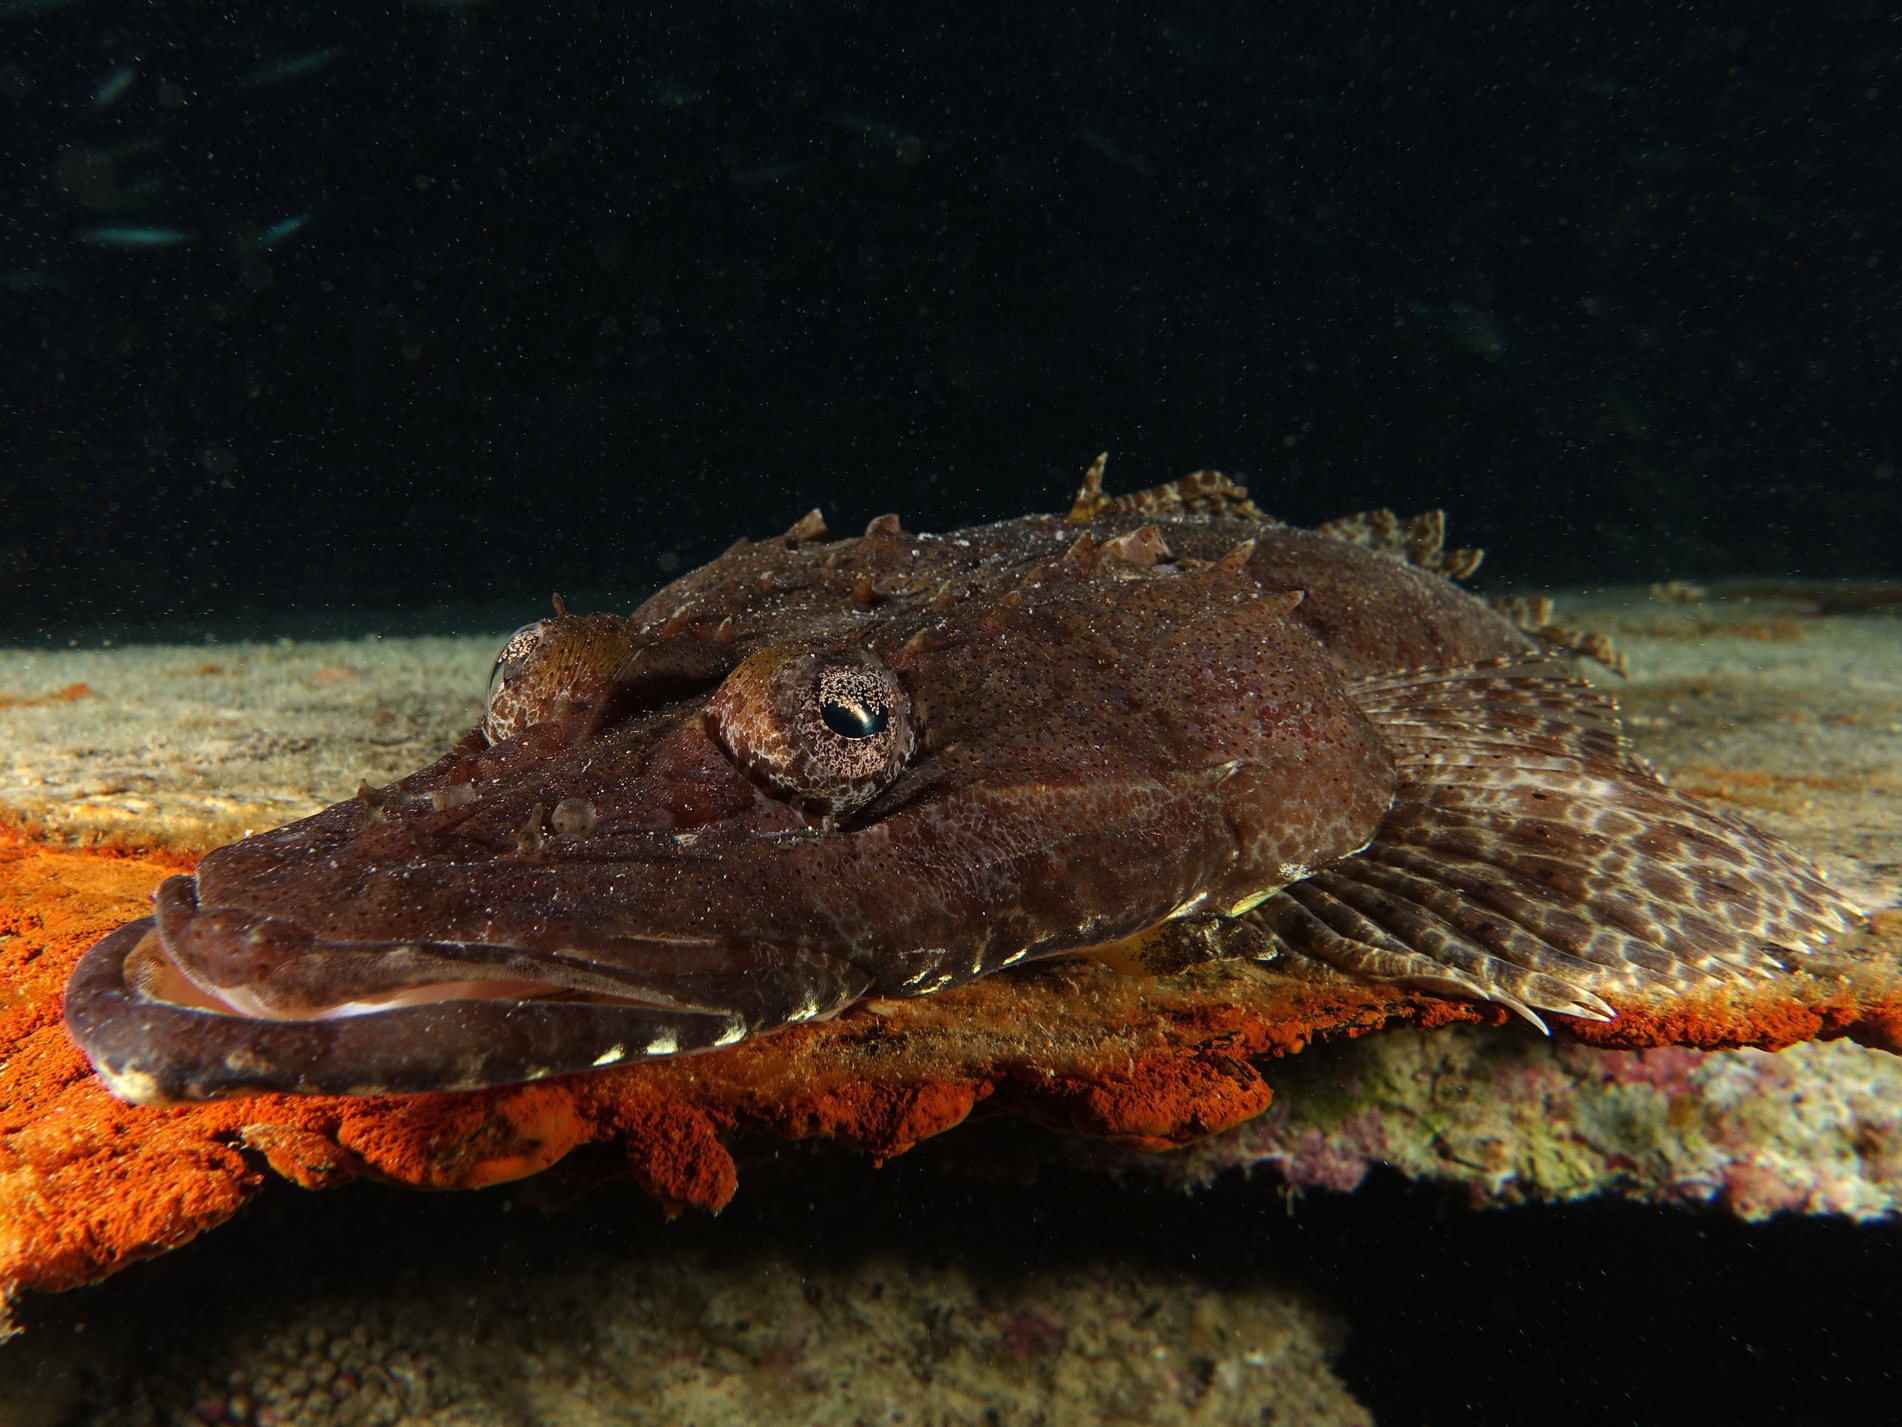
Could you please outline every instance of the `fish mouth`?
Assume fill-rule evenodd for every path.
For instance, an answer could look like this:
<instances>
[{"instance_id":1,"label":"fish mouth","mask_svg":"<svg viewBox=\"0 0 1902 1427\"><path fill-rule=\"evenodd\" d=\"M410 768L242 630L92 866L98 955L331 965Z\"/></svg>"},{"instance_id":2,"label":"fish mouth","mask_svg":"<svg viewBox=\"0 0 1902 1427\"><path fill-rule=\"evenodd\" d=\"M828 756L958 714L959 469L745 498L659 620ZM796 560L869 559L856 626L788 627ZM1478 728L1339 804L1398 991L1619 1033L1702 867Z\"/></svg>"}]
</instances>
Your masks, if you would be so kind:
<instances>
[{"instance_id":1,"label":"fish mouth","mask_svg":"<svg viewBox=\"0 0 1902 1427\"><path fill-rule=\"evenodd\" d=\"M324 941L289 921L240 908L199 908L193 877L168 878L155 895L155 915L126 925L86 953L67 988L67 1028L117 1095L135 1103L162 1104L265 1092L363 1095L477 1089L728 1047L763 1029L832 1017L866 992L870 975L842 960L794 948L611 939L615 943L553 954L521 947L449 943Z\"/></svg>"}]
</instances>

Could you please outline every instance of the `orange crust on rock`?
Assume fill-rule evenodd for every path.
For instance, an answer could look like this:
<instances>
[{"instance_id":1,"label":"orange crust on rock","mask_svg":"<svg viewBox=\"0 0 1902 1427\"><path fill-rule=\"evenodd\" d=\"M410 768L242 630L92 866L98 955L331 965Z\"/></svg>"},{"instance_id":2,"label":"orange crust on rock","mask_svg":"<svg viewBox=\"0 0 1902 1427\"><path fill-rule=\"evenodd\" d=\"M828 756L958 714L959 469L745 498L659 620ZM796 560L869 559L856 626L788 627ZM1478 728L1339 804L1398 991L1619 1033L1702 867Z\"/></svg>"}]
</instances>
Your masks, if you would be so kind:
<instances>
[{"instance_id":1,"label":"orange crust on rock","mask_svg":"<svg viewBox=\"0 0 1902 1427\"><path fill-rule=\"evenodd\" d=\"M190 861L176 855L59 851L3 831L0 838L0 1196L0 1292L70 1288L177 1245L230 1217L263 1183L266 1168L309 1188L330 1187L360 1176L431 1189L479 1188L536 1173L585 1142L621 1143L634 1178L669 1210L723 1208L737 1188L737 1170L719 1136L737 1130L837 1138L883 1160L961 1122L978 1107L1152 1151L1182 1145L1261 1113L1270 1095L1253 1062L1297 1052L1319 1036L1354 1036L1401 1025L1498 1024L1503 1010L1357 983L1327 969L1220 963L1168 978L1130 978L1082 961L992 977L929 998L861 1004L831 1023L802 1027L710 1054L483 1092L365 1099L267 1096L151 1110L111 1097L61 1028L60 991L76 960L101 936L146 912L152 887ZM1781 1046L1840 1035L1895 1051L1902 1042L1902 918L1877 918L1869 951L1821 976L1768 985L1750 996L1629 1007L1610 1025L1554 1020L1563 1031L1593 1046Z\"/></svg>"}]
</instances>

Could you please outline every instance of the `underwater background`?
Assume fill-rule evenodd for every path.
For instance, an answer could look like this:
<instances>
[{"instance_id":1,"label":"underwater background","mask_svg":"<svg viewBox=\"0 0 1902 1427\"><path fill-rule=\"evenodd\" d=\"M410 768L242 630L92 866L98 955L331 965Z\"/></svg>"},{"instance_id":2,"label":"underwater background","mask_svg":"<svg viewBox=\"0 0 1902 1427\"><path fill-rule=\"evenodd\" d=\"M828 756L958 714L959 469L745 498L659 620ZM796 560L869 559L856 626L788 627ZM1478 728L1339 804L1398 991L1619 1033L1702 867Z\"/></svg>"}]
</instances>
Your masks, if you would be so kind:
<instances>
[{"instance_id":1,"label":"underwater background","mask_svg":"<svg viewBox=\"0 0 1902 1427\"><path fill-rule=\"evenodd\" d=\"M1445 507L1456 543L1487 547L1479 590L1902 578L1901 13L1868 5L981 4L893 7L809 0L665 7L445 0L358 7L0 0L0 641L25 652L179 640L498 633L546 611L549 592L617 612L740 537L776 533L817 504L840 531L890 510L932 531L1066 506L1098 450L1118 491L1217 466L1283 520ZM1039 1131L972 1125L891 1164L754 1146L744 1193L721 1218L670 1221L623 1184L429 1197L361 1186L321 1195L274 1185L228 1229L99 1287L22 1302L0 1423L266 1420L256 1381L304 1378L272 1421L393 1420L330 1390L343 1361L426 1321L443 1387L387 1396L418 1421L562 1421L493 1342L600 1386L600 1420L978 1420L995 1389L995 1421L1093 1421L1082 1387L1025 1386L1082 1340L1091 1303L1126 1303L1193 1364L1133 1420L1226 1420L1224 1335L1239 1323L1345 1393L1282 1402L1273 1421L1895 1421L1901 1246L1892 1217L1741 1220L1730 1208L1604 1200L1476 1209L1470 1188L1378 1169L1352 1194L1229 1171L1190 1194L1134 1169L1072 1163ZM817 1323L838 1310L880 1344L850 1373L911 1384L882 1417L845 1392L739 1403L665 1394L627 1367L681 1352L675 1328L785 1387L795 1369L752 1326L772 1280ZM621 1357L600 1348L611 1284L658 1287ZM986 1313L1005 1326L987 1359L958 1335ZM951 1383L976 1416L928 1414ZM379 1358L347 1376L423 1374Z\"/></svg>"},{"instance_id":2,"label":"underwater background","mask_svg":"<svg viewBox=\"0 0 1902 1427\"><path fill-rule=\"evenodd\" d=\"M1265 509L1303 524L1374 506L1448 506L1459 542L1487 546L1493 579L1642 580L1748 574L1864 575L1899 571L1898 386L1896 16L1877 7L1461 5L617 5L204 6L8 0L0 16L4 175L0 585L10 625L455 600L592 587L634 593L821 503L842 530L892 508L929 530L1062 505L1099 449L1121 490L1213 465L1249 485Z\"/></svg>"}]
</instances>

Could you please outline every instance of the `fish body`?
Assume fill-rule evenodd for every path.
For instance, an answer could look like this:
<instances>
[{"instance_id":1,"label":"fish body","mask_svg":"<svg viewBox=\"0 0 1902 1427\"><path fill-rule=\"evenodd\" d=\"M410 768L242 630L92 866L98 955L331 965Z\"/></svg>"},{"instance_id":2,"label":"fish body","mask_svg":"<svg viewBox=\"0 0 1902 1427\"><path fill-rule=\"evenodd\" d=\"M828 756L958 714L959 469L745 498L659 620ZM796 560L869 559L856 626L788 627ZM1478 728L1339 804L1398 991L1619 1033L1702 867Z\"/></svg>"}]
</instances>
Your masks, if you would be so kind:
<instances>
[{"instance_id":1,"label":"fish body","mask_svg":"<svg viewBox=\"0 0 1902 1427\"><path fill-rule=\"evenodd\" d=\"M311 215L306 211L286 218L261 231L255 239L254 246L258 249L268 249L287 240L302 230L309 223Z\"/></svg>"},{"instance_id":2,"label":"fish body","mask_svg":"<svg viewBox=\"0 0 1902 1427\"><path fill-rule=\"evenodd\" d=\"M346 47L339 45L325 47L262 62L244 74L238 82L245 87L266 87L305 77L327 68L347 52Z\"/></svg>"},{"instance_id":3,"label":"fish body","mask_svg":"<svg viewBox=\"0 0 1902 1427\"><path fill-rule=\"evenodd\" d=\"M128 92L138 77L138 70L131 66L121 66L102 79L93 91L91 101L94 109L103 110L110 107Z\"/></svg>"},{"instance_id":4,"label":"fish body","mask_svg":"<svg viewBox=\"0 0 1902 1427\"><path fill-rule=\"evenodd\" d=\"M163 227L122 226L84 228L76 231L75 236L78 240L91 246L131 250L157 250L179 246L190 241L190 234L182 230Z\"/></svg>"},{"instance_id":5,"label":"fish body","mask_svg":"<svg viewBox=\"0 0 1902 1427\"><path fill-rule=\"evenodd\" d=\"M1069 516L1033 516L941 535L909 534L892 515L836 540L815 511L779 538L735 546L652 596L631 618L566 613L517 631L496 663L483 722L457 749L410 778L212 853L158 891L154 918L117 932L80 963L68 995L68 1025L115 1091L149 1103L269 1090L361 1093L471 1088L720 1047L878 997L930 995L1017 965L1080 954L1147 975L1221 957L1303 961L1538 1013L1608 1019L1619 1000L1769 974L1847 927L1856 913L1787 849L1665 787L1628 752L1612 705L1549 652L1546 642L1455 586L1478 555L1444 549L1438 515L1402 522L1381 511L1304 532L1273 521L1213 471L1121 499L1103 493L1099 461Z\"/></svg>"}]
</instances>

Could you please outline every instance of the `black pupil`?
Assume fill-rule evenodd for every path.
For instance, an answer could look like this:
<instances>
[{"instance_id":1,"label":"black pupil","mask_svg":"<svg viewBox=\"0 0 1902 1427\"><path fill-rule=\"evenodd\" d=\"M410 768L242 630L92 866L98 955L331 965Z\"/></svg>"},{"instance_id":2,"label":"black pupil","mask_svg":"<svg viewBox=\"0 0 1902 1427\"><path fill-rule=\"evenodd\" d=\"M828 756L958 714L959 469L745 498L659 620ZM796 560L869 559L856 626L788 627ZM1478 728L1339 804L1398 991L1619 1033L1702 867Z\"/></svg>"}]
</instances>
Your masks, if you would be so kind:
<instances>
[{"instance_id":1,"label":"black pupil","mask_svg":"<svg viewBox=\"0 0 1902 1427\"><path fill-rule=\"evenodd\" d=\"M873 706L859 699L825 699L821 706L822 719L828 728L838 736L849 739L863 739L877 735L885 729L888 716L885 709Z\"/></svg>"}]
</instances>

